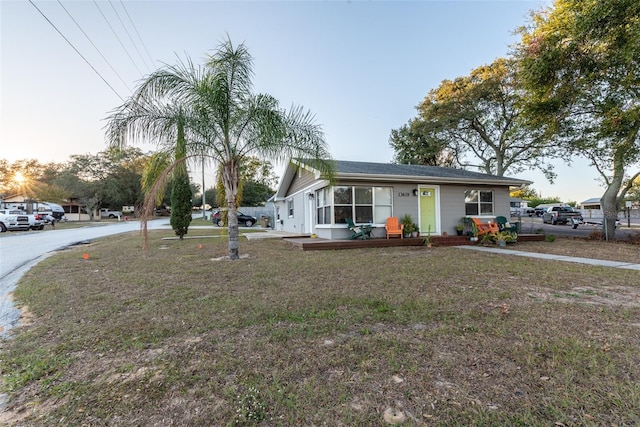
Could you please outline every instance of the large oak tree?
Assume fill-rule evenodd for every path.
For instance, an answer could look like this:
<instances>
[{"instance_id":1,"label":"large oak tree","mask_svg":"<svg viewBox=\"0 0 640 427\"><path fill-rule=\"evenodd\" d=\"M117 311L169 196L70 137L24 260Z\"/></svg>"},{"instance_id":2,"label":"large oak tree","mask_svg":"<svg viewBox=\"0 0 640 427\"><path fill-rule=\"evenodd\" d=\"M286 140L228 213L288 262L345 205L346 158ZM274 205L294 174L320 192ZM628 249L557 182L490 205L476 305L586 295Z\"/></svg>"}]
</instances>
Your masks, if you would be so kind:
<instances>
[{"instance_id":1,"label":"large oak tree","mask_svg":"<svg viewBox=\"0 0 640 427\"><path fill-rule=\"evenodd\" d=\"M546 126L554 140L554 145L570 152L586 156L599 174L606 188L601 200L605 218L603 227L607 237L614 237L615 221L620 205L634 178L638 176L638 162L640 158L640 4L639 0L556 0L552 6L534 14L531 26L521 29L522 40L515 50L521 66L521 76L530 96L531 118Z\"/></svg>"},{"instance_id":2,"label":"large oak tree","mask_svg":"<svg viewBox=\"0 0 640 427\"><path fill-rule=\"evenodd\" d=\"M389 142L394 151L394 162L401 164L414 164L430 166L453 167L459 167L454 151L449 148L447 142L432 135L426 122L418 118L411 120L406 124L397 129L392 130Z\"/></svg>"},{"instance_id":3,"label":"large oak tree","mask_svg":"<svg viewBox=\"0 0 640 427\"><path fill-rule=\"evenodd\" d=\"M499 58L491 64L475 68L469 75L442 82L439 87L430 91L418 108L418 116L406 126L392 133L392 140L407 134L415 142L413 147L396 144L396 157L400 160L407 157L420 158L426 154L426 158L433 158L434 153L440 152L455 158L447 161L448 165L458 165L465 168L476 168L483 172L502 176L508 173L514 174L525 169L542 168L549 178L553 178L551 167L544 163L546 157L555 153L547 149L540 128L528 128L523 115L521 91L514 65L510 60Z\"/></svg>"}]
</instances>

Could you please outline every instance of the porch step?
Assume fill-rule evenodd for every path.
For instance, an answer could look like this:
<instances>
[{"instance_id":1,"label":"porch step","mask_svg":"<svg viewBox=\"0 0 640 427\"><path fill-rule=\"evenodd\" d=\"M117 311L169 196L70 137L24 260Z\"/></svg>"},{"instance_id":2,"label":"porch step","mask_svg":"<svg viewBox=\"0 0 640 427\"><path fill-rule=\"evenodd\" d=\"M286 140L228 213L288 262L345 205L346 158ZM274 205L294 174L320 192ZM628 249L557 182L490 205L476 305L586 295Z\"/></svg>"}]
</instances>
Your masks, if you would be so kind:
<instances>
[{"instance_id":1,"label":"porch step","mask_svg":"<svg viewBox=\"0 0 640 427\"><path fill-rule=\"evenodd\" d=\"M314 250L349 249L361 248L386 247L411 246L423 246L425 243L425 237L396 239L377 238L362 240L358 239L352 240L329 240L327 239L296 236L294 237L285 237L282 239L305 251ZM434 247L441 246L449 246L472 245L478 244L478 242L472 242L468 236L459 236L431 236L431 241ZM545 235L540 234L518 234L518 242L529 241L544 241Z\"/></svg>"},{"instance_id":2,"label":"porch step","mask_svg":"<svg viewBox=\"0 0 640 427\"><path fill-rule=\"evenodd\" d=\"M450 246L467 245L471 245L478 244L478 242L471 241L469 236L448 236L432 236L431 240L434 246ZM517 242L536 241L545 241L545 234L518 234Z\"/></svg>"},{"instance_id":3,"label":"porch step","mask_svg":"<svg viewBox=\"0 0 640 427\"><path fill-rule=\"evenodd\" d=\"M460 236L454 235L456 236L447 235L449 236L432 236L431 241L434 246L448 246L469 245L473 245L477 243L472 241L471 241L469 236Z\"/></svg>"}]
</instances>

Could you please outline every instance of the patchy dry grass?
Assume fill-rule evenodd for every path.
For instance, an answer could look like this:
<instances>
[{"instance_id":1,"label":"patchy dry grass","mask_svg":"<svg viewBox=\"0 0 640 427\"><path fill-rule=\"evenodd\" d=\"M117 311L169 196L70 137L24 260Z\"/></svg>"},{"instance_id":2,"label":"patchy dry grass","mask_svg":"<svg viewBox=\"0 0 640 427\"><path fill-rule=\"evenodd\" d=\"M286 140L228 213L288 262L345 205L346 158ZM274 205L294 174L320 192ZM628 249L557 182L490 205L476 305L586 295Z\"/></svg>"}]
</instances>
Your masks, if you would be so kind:
<instances>
[{"instance_id":1,"label":"patchy dry grass","mask_svg":"<svg viewBox=\"0 0 640 427\"><path fill-rule=\"evenodd\" d=\"M9 425L328 425L381 425L405 418L404 425L635 425L639 423L640 392L636 384L640 381L640 292L638 272L445 248L428 249L424 247L302 252L279 240L241 241L241 252L249 256L239 261L212 261L227 254L226 239L160 240L171 231L153 232L150 255L142 257L137 233L102 240L49 257L27 274L15 292L18 303L28 305L34 320L3 345L1 365L5 391L12 393L4 421ZM622 253L637 259L638 246L623 249L604 242L561 241L517 245L520 250L577 251L571 255Z\"/></svg>"},{"instance_id":2,"label":"patchy dry grass","mask_svg":"<svg viewBox=\"0 0 640 427\"><path fill-rule=\"evenodd\" d=\"M531 252L536 252L575 257L592 258L615 261L620 261L632 263L640 263L640 245L635 245L620 241L616 241L605 243L601 241L570 238L563 238L550 242L530 242L507 247L516 250L521 250Z\"/></svg>"}]
</instances>

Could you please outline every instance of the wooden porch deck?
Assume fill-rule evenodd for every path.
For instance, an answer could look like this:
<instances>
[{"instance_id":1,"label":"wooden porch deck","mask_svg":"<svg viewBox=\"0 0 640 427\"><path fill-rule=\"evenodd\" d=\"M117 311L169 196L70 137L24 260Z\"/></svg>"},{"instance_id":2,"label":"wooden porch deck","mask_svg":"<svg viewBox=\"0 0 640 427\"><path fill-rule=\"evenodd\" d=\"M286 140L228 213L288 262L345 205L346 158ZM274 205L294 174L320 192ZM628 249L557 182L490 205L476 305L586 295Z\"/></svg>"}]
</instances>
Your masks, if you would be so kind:
<instances>
[{"instance_id":1,"label":"wooden porch deck","mask_svg":"<svg viewBox=\"0 0 640 427\"><path fill-rule=\"evenodd\" d=\"M284 237L283 240L304 251L317 250L345 249L366 248L392 247L407 246L421 246L425 244L425 237L399 239L399 238L388 239L384 238L375 238L364 240L334 240L296 236L297 237ZM434 247L443 246L474 245L479 243L470 241L468 236L432 236L431 240ZM531 241L542 241L546 238L544 234L518 234L518 242Z\"/></svg>"}]
</instances>

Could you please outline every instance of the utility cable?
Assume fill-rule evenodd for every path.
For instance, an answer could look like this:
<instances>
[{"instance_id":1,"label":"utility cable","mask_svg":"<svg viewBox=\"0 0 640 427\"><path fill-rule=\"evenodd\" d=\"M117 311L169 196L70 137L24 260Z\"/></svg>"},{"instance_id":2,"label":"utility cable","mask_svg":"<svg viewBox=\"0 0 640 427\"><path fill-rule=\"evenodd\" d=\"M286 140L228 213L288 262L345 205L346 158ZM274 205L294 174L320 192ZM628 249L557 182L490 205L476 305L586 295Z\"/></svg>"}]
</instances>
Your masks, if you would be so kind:
<instances>
[{"instance_id":1,"label":"utility cable","mask_svg":"<svg viewBox=\"0 0 640 427\"><path fill-rule=\"evenodd\" d=\"M123 1L121 0L120 1L121 5L125 12L129 20L129 21L134 29L145 51L151 62L153 69L154 60L149 52L145 43L137 29L137 28L132 19Z\"/></svg>"},{"instance_id":2,"label":"utility cable","mask_svg":"<svg viewBox=\"0 0 640 427\"><path fill-rule=\"evenodd\" d=\"M28 0L32 5L59 34L89 66L103 81L114 93L124 104L124 100L118 93L87 59L83 56L80 52L64 35L53 23L35 4L32 0Z\"/></svg>"},{"instance_id":3,"label":"utility cable","mask_svg":"<svg viewBox=\"0 0 640 427\"><path fill-rule=\"evenodd\" d=\"M124 45L111 24L101 9L96 0L93 0L93 2L96 7L111 30L125 52L140 75L142 75L143 74L137 65Z\"/></svg>"},{"instance_id":4,"label":"utility cable","mask_svg":"<svg viewBox=\"0 0 640 427\"><path fill-rule=\"evenodd\" d=\"M151 72L151 69L145 60L133 39L130 34L121 18L113 4L114 3L110 0L109 1L109 3L112 9L125 32L135 49L138 54L138 55L149 72Z\"/></svg>"},{"instance_id":5,"label":"utility cable","mask_svg":"<svg viewBox=\"0 0 640 427\"><path fill-rule=\"evenodd\" d=\"M131 90L127 84L107 59L102 53L98 47L97 47L86 33L79 24L65 7L60 0L57 0L59 4L65 11L70 18L76 25L86 38L96 50L98 53L111 69L119 79L129 92L131 92Z\"/></svg>"}]
</instances>

